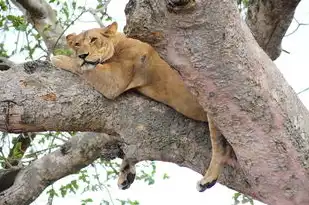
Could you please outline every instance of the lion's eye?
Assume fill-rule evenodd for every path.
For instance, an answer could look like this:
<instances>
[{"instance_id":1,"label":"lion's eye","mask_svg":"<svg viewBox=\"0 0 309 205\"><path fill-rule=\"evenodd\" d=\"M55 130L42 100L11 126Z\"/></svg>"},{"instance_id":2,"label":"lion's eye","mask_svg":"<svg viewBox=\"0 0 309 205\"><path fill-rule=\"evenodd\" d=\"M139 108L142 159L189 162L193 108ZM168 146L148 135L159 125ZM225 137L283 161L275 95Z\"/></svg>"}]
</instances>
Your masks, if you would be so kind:
<instances>
[{"instance_id":1,"label":"lion's eye","mask_svg":"<svg viewBox=\"0 0 309 205\"><path fill-rule=\"evenodd\" d=\"M75 43L75 46L80 46L80 44L79 43Z\"/></svg>"},{"instance_id":2,"label":"lion's eye","mask_svg":"<svg viewBox=\"0 0 309 205\"><path fill-rule=\"evenodd\" d=\"M90 43L92 43L98 39L96 37L92 37L94 38L91 38Z\"/></svg>"}]
</instances>

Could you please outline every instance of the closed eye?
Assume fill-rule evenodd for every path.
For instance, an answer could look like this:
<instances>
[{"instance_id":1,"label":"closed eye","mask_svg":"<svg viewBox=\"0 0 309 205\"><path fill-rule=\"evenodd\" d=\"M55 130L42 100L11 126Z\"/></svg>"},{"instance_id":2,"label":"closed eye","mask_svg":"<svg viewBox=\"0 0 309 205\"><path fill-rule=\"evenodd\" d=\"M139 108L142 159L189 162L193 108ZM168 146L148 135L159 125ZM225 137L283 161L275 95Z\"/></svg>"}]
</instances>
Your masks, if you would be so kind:
<instances>
[{"instance_id":1,"label":"closed eye","mask_svg":"<svg viewBox=\"0 0 309 205\"><path fill-rule=\"evenodd\" d=\"M92 43L96 41L97 39L98 38L94 37L92 39L91 37L90 43Z\"/></svg>"}]
</instances>

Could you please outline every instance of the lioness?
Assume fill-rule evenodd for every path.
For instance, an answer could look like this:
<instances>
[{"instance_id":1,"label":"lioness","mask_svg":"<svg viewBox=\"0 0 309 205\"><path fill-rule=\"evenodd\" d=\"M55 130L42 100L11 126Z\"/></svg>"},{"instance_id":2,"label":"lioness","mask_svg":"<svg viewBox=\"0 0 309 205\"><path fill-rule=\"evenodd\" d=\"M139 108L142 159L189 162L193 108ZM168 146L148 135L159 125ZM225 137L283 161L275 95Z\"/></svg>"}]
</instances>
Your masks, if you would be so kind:
<instances>
[{"instance_id":1,"label":"lioness","mask_svg":"<svg viewBox=\"0 0 309 205\"><path fill-rule=\"evenodd\" d=\"M212 147L212 158L208 169L205 175L197 184L197 189L201 192L213 186L216 182L221 169L228 160L231 159L232 148L217 129L212 120L202 108L195 97L187 89L179 74L168 65L149 44L125 36L124 34L117 32L117 23L115 22L104 28L97 28L88 30L78 34L70 34L66 37L68 45L75 51L76 56L74 57L60 55L52 57L52 63L58 67L72 72L77 74L85 80L108 99L113 99L129 89L135 89L139 92L155 100L168 105L186 116L195 120L208 122ZM118 181L118 185L120 189L128 189L133 182L135 177L135 163L125 158L122 163Z\"/></svg>"}]
</instances>

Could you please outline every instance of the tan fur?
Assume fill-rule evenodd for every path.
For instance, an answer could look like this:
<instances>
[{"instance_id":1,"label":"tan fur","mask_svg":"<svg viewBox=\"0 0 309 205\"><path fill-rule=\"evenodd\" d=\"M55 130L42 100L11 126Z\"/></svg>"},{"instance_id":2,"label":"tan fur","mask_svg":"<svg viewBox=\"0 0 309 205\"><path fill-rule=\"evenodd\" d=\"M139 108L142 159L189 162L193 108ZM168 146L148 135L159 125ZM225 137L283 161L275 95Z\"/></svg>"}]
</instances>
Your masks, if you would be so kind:
<instances>
[{"instance_id":1,"label":"tan fur","mask_svg":"<svg viewBox=\"0 0 309 205\"><path fill-rule=\"evenodd\" d=\"M134 88L141 93L155 100L170 106L184 115L192 119L202 121L209 121L210 135L212 142L212 160L209 168L203 179L198 184L198 190L203 191L213 185L218 178L221 168L230 156L231 148L223 142L225 140L214 125L211 119L199 104L197 100L187 89L179 74L168 65L150 45L135 39L128 38L123 34L117 32L117 24L114 23L105 28L99 28L93 29L83 32L79 35L71 34L67 36L68 45L76 52L76 58L64 56L56 56L52 58L52 62L58 67L65 69L78 74L107 98L111 99L115 98L127 90ZM118 183L122 184L127 176L124 171L119 174L122 179ZM126 168L127 163L121 166ZM128 188L122 186L119 188Z\"/></svg>"}]
</instances>

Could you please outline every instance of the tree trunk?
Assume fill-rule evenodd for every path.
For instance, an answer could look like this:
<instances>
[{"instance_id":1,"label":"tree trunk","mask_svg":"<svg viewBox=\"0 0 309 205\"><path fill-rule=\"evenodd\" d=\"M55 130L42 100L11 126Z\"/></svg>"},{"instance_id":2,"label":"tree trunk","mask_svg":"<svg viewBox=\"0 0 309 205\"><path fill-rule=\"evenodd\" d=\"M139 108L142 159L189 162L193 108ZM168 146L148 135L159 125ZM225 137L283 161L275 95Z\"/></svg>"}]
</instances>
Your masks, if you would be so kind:
<instances>
[{"instance_id":1,"label":"tree trunk","mask_svg":"<svg viewBox=\"0 0 309 205\"><path fill-rule=\"evenodd\" d=\"M164 58L180 72L187 85L198 98L201 104L212 116L220 129L233 147L250 189L247 193L268 204L309 204L309 168L308 164L309 152L309 113L274 64L258 45L247 26L241 19L234 0L218 1L212 1L168 0L164 1L156 0L131 0L126 7L127 22L126 33L131 36L147 41L156 46Z\"/></svg>"}]
</instances>

